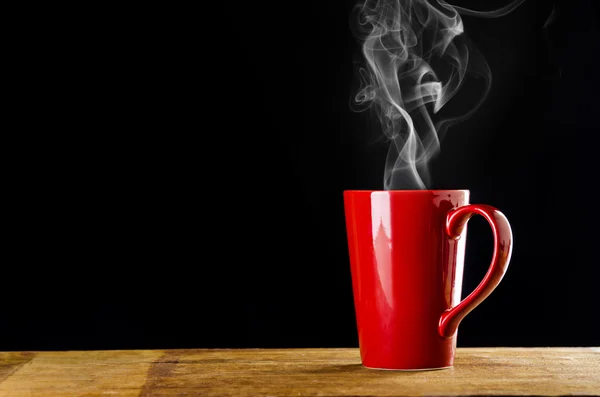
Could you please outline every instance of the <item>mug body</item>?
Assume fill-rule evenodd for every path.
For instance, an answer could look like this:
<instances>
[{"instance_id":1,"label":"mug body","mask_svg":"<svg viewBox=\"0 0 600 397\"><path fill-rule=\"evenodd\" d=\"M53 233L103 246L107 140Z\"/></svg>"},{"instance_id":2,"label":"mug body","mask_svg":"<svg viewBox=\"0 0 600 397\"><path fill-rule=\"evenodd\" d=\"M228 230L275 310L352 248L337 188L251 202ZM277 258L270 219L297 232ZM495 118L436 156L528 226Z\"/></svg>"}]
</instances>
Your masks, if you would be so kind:
<instances>
[{"instance_id":1,"label":"mug body","mask_svg":"<svg viewBox=\"0 0 600 397\"><path fill-rule=\"evenodd\" d=\"M447 368L453 365L456 342L456 334L448 338L441 337L438 331L441 314L460 303L466 234L466 226L458 239L449 239L445 233L447 214L451 209L469 204L469 190L420 190L416 191L344 191L344 202L354 301L358 331L360 352L363 365L367 368L401 370L418 370Z\"/></svg>"}]
</instances>

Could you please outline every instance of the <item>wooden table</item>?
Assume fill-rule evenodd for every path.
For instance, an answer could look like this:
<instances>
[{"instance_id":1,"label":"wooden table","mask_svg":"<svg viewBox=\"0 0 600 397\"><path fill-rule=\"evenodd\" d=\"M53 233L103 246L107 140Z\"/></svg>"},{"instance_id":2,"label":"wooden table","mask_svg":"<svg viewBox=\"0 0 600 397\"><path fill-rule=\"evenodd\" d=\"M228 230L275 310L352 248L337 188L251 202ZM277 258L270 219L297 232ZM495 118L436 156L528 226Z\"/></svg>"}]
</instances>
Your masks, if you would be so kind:
<instances>
[{"instance_id":1,"label":"wooden table","mask_svg":"<svg viewBox=\"0 0 600 397\"><path fill-rule=\"evenodd\" d=\"M455 368L437 371L405 372L369 370L361 367L358 349L282 349L129 351L14 352L0 353L0 396L20 397L25 396L128 396L203 396L417 396L496 395L600 395L600 348L458 348Z\"/></svg>"}]
</instances>

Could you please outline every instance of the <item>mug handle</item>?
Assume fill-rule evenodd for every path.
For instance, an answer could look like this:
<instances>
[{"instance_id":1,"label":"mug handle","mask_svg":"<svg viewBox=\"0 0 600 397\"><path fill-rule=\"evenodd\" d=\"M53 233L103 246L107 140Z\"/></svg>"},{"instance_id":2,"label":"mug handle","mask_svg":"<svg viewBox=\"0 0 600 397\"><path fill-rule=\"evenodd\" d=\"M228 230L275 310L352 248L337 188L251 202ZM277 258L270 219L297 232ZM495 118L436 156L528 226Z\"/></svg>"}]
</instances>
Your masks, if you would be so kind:
<instances>
[{"instance_id":1,"label":"mug handle","mask_svg":"<svg viewBox=\"0 0 600 397\"><path fill-rule=\"evenodd\" d=\"M445 232L450 239L457 240L461 235L469 219L476 214L483 216L491 226L494 239L494 249L491 263L487 273L477 288L456 306L444 311L440 318L438 329L439 335L445 339L453 337L461 320L491 294L500 282L507 270L513 247L513 239L511 227L506 217L497 209L488 205L471 204L452 209L447 213Z\"/></svg>"}]
</instances>

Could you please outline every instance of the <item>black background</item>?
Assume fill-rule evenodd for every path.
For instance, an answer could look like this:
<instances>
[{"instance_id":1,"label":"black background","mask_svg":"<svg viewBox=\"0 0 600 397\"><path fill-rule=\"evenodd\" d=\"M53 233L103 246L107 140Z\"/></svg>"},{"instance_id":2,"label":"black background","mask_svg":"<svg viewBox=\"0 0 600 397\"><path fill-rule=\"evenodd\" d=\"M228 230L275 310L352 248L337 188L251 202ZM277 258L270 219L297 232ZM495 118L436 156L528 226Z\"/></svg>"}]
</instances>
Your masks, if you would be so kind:
<instances>
[{"instance_id":1,"label":"black background","mask_svg":"<svg viewBox=\"0 0 600 397\"><path fill-rule=\"evenodd\" d=\"M381 189L387 143L377 140L379 131L368 112L352 112L350 103L359 85L356 72L360 58L359 44L350 30L352 3L326 1L313 4L298 2L224 4L220 10L102 10L107 17L92 21L82 16L35 66L23 120L33 131L24 132L23 154L7 171L18 183L4 192L14 202L6 210L16 221L7 224L0 298L3 302L0 350L220 347L309 347L358 346L343 214L343 189ZM494 80L488 100L472 118L450 129L432 166L433 188L470 188L471 202L491 204L501 209L512 223L515 242L511 267L498 289L460 324L459 346L588 346L600 344L598 235L597 176L600 70L598 1L527 1L510 15L497 19L463 18L466 32L490 65ZM481 218L470 220L463 296L482 279L491 255L491 231ZM555 6L556 18L546 31L542 28ZM481 9L479 1L456 3ZM505 4L494 0L485 4L488 9Z\"/></svg>"}]
</instances>

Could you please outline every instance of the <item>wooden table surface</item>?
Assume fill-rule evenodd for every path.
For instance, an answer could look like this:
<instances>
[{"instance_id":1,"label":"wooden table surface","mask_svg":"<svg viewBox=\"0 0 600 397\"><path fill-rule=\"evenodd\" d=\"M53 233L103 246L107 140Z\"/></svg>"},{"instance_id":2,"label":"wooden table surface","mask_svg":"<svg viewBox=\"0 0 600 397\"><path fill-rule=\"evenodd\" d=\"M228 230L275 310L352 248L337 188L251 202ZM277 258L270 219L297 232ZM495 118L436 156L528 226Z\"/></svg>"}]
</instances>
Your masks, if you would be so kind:
<instances>
[{"instance_id":1,"label":"wooden table surface","mask_svg":"<svg viewBox=\"0 0 600 397\"><path fill-rule=\"evenodd\" d=\"M25 396L128 396L203 396L440 396L473 395L600 395L600 348L458 348L454 368L436 371L408 372L370 370L361 366L358 349L255 349L233 350L165 350L38 352L0 352L0 396L20 397Z\"/></svg>"}]
</instances>

